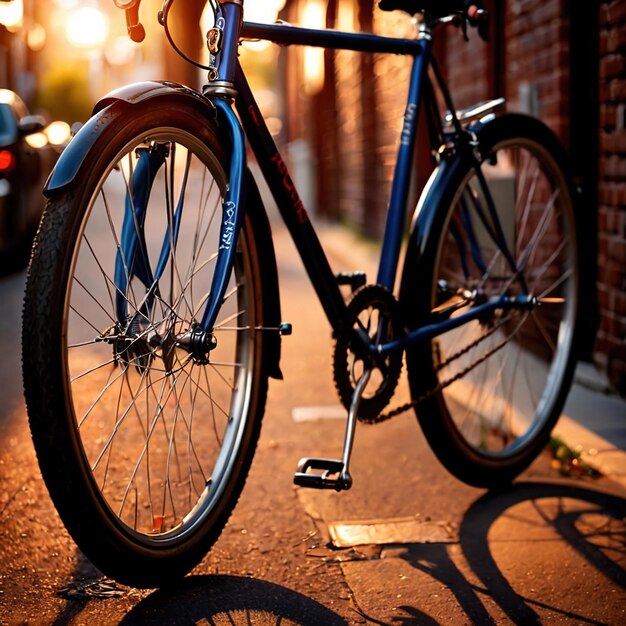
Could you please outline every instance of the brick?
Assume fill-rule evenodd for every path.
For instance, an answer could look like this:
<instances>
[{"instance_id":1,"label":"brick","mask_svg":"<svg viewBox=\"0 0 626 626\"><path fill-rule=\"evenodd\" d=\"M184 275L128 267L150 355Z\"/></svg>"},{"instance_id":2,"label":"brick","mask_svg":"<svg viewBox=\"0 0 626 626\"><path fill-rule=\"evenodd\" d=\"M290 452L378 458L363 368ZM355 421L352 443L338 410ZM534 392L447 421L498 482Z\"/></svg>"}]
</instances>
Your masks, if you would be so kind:
<instances>
[{"instance_id":1,"label":"brick","mask_svg":"<svg viewBox=\"0 0 626 626\"><path fill-rule=\"evenodd\" d=\"M609 306L610 297L608 289L601 284L599 284L597 290L597 294L598 306L600 310L607 310Z\"/></svg>"},{"instance_id":2,"label":"brick","mask_svg":"<svg viewBox=\"0 0 626 626\"><path fill-rule=\"evenodd\" d=\"M606 277L604 282L610 287L620 290L626 289L626 272L622 265L608 261L606 268L605 277Z\"/></svg>"},{"instance_id":3,"label":"brick","mask_svg":"<svg viewBox=\"0 0 626 626\"><path fill-rule=\"evenodd\" d=\"M623 55L611 54L604 57L600 60L600 79L605 80L619 76L625 72L626 68L626 60Z\"/></svg>"},{"instance_id":4,"label":"brick","mask_svg":"<svg viewBox=\"0 0 626 626\"><path fill-rule=\"evenodd\" d=\"M604 55L609 54L609 29L605 29L600 31L599 38L599 49L600 55Z\"/></svg>"},{"instance_id":5,"label":"brick","mask_svg":"<svg viewBox=\"0 0 626 626\"><path fill-rule=\"evenodd\" d=\"M607 153L626 153L626 130L623 130L611 133L601 132L600 135L600 151Z\"/></svg>"},{"instance_id":6,"label":"brick","mask_svg":"<svg viewBox=\"0 0 626 626\"><path fill-rule=\"evenodd\" d=\"M608 37L606 43L606 52L617 52L626 47L626 23L622 24L619 24L615 27L610 29L608 32Z\"/></svg>"},{"instance_id":7,"label":"brick","mask_svg":"<svg viewBox=\"0 0 626 626\"><path fill-rule=\"evenodd\" d=\"M599 86L598 95L601 103L609 103L609 85L607 81L602 81Z\"/></svg>"},{"instance_id":8,"label":"brick","mask_svg":"<svg viewBox=\"0 0 626 626\"><path fill-rule=\"evenodd\" d=\"M613 24L626 21L626 4L621 0L614 0L614 1L605 6L601 12L601 16L605 24Z\"/></svg>"},{"instance_id":9,"label":"brick","mask_svg":"<svg viewBox=\"0 0 626 626\"><path fill-rule=\"evenodd\" d=\"M609 155L611 156L601 158L599 164L599 171L600 175L607 179L626 180L626 157L615 154Z\"/></svg>"},{"instance_id":10,"label":"brick","mask_svg":"<svg viewBox=\"0 0 626 626\"><path fill-rule=\"evenodd\" d=\"M608 315L602 315L600 321L599 327L603 334L605 340L612 336L613 327L612 320Z\"/></svg>"},{"instance_id":11,"label":"brick","mask_svg":"<svg viewBox=\"0 0 626 626\"><path fill-rule=\"evenodd\" d=\"M602 266L606 266L609 256L609 244L608 235L601 231L598 235L598 256L599 262Z\"/></svg>"},{"instance_id":12,"label":"brick","mask_svg":"<svg viewBox=\"0 0 626 626\"><path fill-rule=\"evenodd\" d=\"M610 20L610 12L608 4L601 4L599 12L599 22L601 27L606 26L611 23Z\"/></svg>"},{"instance_id":13,"label":"brick","mask_svg":"<svg viewBox=\"0 0 626 626\"><path fill-rule=\"evenodd\" d=\"M598 209L598 223L597 227L599 233L608 233L608 211L606 207L600 206Z\"/></svg>"},{"instance_id":14,"label":"brick","mask_svg":"<svg viewBox=\"0 0 626 626\"><path fill-rule=\"evenodd\" d=\"M622 209L618 215L618 226L617 230L620 235L626 240L626 211Z\"/></svg>"},{"instance_id":15,"label":"brick","mask_svg":"<svg viewBox=\"0 0 626 626\"><path fill-rule=\"evenodd\" d=\"M608 240L608 256L611 260L616 262L626 268L626 240L622 240L621 238L614 237Z\"/></svg>"},{"instance_id":16,"label":"brick","mask_svg":"<svg viewBox=\"0 0 626 626\"><path fill-rule=\"evenodd\" d=\"M598 188L598 199L601 204L606 206L611 204L610 201L610 187L609 183L605 181L600 181Z\"/></svg>"},{"instance_id":17,"label":"brick","mask_svg":"<svg viewBox=\"0 0 626 626\"><path fill-rule=\"evenodd\" d=\"M617 125L617 106L612 103L603 103L600 108L600 119L599 123L601 128L606 131L610 131L615 129Z\"/></svg>"},{"instance_id":18,"label":"brick","mask_svg":"<svg viewBox=\"0 0 626 626\"><path fill-rule=\"evenodd\" d=\"M599 199L601 204L610 207L617 207L626 203L626 182L622 182L602 180L599 185Z\"/></svg>"},{"instance_id":19,"label":"brick","mask_svg":"<svg viewBox=\"0 0 626 626\"><path fill-rule=\"evenodd\" d=\"M609 82L609 96L610 100L618 102L622 101L626 101L626 79L614 79Z\"/></svg>"},{"instance_id":20,"label":"brick","mask_svg":"<svg viewBox=\"0 0 626 626\"><path fill-rule=\"evenodd\" d=\"M602 215L602 227L599 226L599 231L609 236L622 237L624 232L626 212L617 208L619 207L602 207L601 211Z\"/></svg>"},{"instance_id":21,"label":"brick","mask_svg":"<svg viewBox=\"0 0 626 626\"><path fill-rule=\"evenodd\" d=\"M612 294L613 296L613 306L612 308L615 314L623 318L626 318L626 294L619 291L617 291Z\"/></svg>"}]
</instances>

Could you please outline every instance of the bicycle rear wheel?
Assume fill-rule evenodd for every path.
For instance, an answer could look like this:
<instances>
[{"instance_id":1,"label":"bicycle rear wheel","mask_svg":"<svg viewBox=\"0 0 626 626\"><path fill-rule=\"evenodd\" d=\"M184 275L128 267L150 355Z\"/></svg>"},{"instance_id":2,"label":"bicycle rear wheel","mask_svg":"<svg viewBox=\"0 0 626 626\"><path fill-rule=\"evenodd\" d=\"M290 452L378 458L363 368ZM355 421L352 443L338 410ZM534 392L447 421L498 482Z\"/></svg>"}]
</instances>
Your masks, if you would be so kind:
<instances>
[{"instance_id":1,"label":"bicycle rear wheel","mask_svg":"<svg viewBox=\"0 0 626 626\"><path fill-rule=\"evenodd\" d=\"M422 249L414 239L408 251L403 284L404 301L408 304L410 327L453 318L498 295L536 297L536 305L529 308L498 309L407 352L410 386L415 400L434 388L437 393L417 407L418 418L429 443L443 464L458 478L475 486L494 487L510 481L532 462L544 446L566 398L576 359L576 326L579 296L579 261L577 225L573 191L565 170L564 155L552 133L538 121L519 115L506 115L487 124L478 133L481 169L490 193L486 194L471 163L456 159L442 181L446 186ZM488 196L492 196L497 221L490 216Z\"/></svg>"},{"instance_id":2,"label":"bicycle rear wheel","mask_svg":"<svg viewBox=\"0 0 626 626\"><path fill-rule=\"evenodd\" d=\"M106 127L87 154L79 178L50 199L37 241L29 275L24 315L23 350L25 388L32 434L44 479L60 515L80 548L101 571L129 585L155 587L183 575L199 562L220 533L241 492L259 434L267 387L262 355L262 288L255 237L247 216L243 224L230 283L211 336L198 332L215 268L228 163L213 122L202 118L195 107L174 100L132 105L114 104L101 118Z\"/></svg>"}]
</instances>

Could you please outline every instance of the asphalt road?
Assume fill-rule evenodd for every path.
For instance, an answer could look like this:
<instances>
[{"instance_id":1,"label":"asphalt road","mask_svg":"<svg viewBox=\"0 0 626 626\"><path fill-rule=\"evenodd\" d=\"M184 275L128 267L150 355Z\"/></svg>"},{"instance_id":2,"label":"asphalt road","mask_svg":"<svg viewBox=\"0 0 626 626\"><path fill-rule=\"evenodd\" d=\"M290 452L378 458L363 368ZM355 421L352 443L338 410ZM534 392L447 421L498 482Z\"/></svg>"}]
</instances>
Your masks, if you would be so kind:
<instances>
[{"instance_id":1,"label":"asphalt road","mask_svg":"<svg viewBox=\"0 0 626 626\"><path fill-rule=\"evenodd\" d=\"M282 230L276 233L284 320L294 324L294 334L283 341L284 381L271 384L261 440L243 496L224 533L210 554L176 589L135 591L107 580L81 555L61 524L43 485L30 440L21 388L19 345L23 273L0 280L0 341L2 346L0 436L0 624L368 624L504 624L508 623L615 624L626 623L626 497L624 489L606 479L562 478L545 454L508 491L490 494L468 487L448 475L429 450L412 415L407 414L377 427L358 427L353 464L354 488L343 494L305 490L292 486L292 475L300 456L338 456L344 433L330 372L331 336L320 309ZM367 544L337 548L329 546L331 529L348 545L358 532L367 534ZM331 261L336 271L347 270L352 254L349 249Z\"/></svg>"}]
</instances>

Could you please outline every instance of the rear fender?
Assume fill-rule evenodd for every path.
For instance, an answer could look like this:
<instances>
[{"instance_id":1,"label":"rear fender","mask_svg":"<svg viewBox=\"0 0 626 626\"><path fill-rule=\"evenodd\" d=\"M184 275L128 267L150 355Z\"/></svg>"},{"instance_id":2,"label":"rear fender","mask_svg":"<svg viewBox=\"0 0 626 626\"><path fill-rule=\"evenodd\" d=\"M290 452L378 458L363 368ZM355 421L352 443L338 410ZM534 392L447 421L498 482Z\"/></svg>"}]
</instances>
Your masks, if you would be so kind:
<instances>
[{"instance_id":1,"label":"rear fender","mask_svg":"<svg viewBox=\"0 0 626 626\"><path fill-rule=\"evenodd\" d=\"M402 312L406 322L412 311L418 310L418 299L431 297L427 294L420 293L417 287L428 282L420 280L421 272L428 271L423 262L432 256L433 252L426 247L432 246L434 239L431 235L434 229L440 228L439 221L445 217L441 207L450 202L450 187L449 182L461 164L461 158L456 155L442 161L432 174L420 197L419 201L412 218L400 289L400 302Z\"/></svg>"}]
</instances>

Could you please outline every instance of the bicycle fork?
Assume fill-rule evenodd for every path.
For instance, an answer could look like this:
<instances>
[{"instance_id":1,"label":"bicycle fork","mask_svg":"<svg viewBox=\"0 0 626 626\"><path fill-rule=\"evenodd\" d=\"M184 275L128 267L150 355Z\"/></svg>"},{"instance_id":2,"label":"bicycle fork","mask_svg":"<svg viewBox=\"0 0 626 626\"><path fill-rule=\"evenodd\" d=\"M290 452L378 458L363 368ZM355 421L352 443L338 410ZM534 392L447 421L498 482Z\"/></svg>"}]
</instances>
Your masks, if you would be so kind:
<instances>
[{"instance_id":1,"label":"bicycle fork","mask_svg":"<svg viewBox=\"0 0 626 626\"><path fill-rule=\"evenodd\" d=\"M183 209L182 200L187 181L185 176L178 206L171 208L157 266L153 272L148 257L143 232L143 226L147 204L156 175L165 163L167 147L155 145L141 152L138 163L127 188L122 236L115 263L116 311L119 325L134 329L138 321L146 318L159 291L159 283L169 258L175 251L178 239L178 232ZM229 103L222 99L216 99L214 103L218 114L227 127L231 143L231 154L228 185L224 193L215 272L209 296L201 319L197 325L184 335L176 338L177 345L188 350L199 360L204 360L207 353L216 346L212 330L223 300L234 263L238 237L243 217L242 203L245 165L245 145L241 127ZM134 277L144 284L146 293L135 313L127 311L127 292Z\"/></svg>"}]
</instances>

